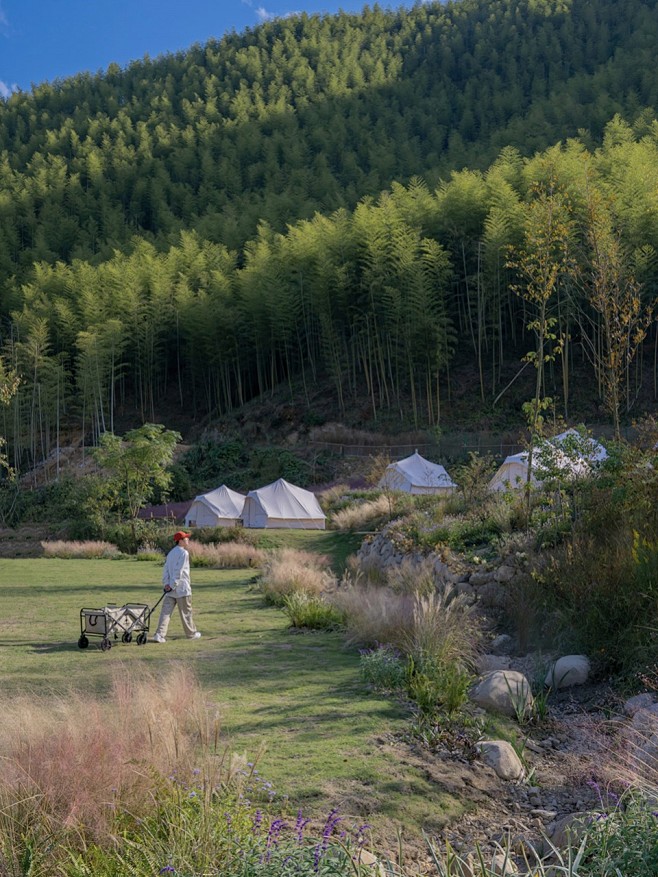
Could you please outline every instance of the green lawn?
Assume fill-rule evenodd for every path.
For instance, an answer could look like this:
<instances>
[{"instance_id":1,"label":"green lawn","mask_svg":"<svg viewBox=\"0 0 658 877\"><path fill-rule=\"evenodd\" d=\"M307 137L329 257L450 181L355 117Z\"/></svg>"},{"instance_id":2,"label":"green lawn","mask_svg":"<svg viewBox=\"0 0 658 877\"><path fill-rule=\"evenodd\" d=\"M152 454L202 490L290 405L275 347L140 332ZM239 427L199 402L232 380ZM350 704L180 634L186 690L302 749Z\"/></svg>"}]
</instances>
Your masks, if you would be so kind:
<instances>
[{"instance_id":1,"label":"green lawn","mask_svg":"<svg viewBox=\"0 0 658 877\"><path fill-rule=\"evenodd\" d=\"M211 700L219 706L225 740L232 749L253 759L263 746L260 773L273 784L278 796L288 796L290 806L320 816L336 805L344 813L369 822L390 836L393 824L403 824L410 831L433 830L460 809L460 803L444 794L421 766L415 768L399 756L405 748L393 742L409 721L405 707L369 691L360 679L358 651L346 648L340 633L299 633L288 630L285 614L264 604L253 584L253 571L219 571L196 568L192 571L195 617L203 636L198 642L185 640L177 615L173 616L167 644L116 644L105 653L95 637L86 651L78 648L80 609L137 601L153 605L161 595L159 563L132 560L0 559L0 578L5 592L0 620L0 684L5 693L33 691L36 696L73 687L93 694L106 692L113 669L119 666L138 673L145 667L181 661L192 666ZM135 721L140 721L140 704L135 703Z\"/></svg>"}]
</instances>

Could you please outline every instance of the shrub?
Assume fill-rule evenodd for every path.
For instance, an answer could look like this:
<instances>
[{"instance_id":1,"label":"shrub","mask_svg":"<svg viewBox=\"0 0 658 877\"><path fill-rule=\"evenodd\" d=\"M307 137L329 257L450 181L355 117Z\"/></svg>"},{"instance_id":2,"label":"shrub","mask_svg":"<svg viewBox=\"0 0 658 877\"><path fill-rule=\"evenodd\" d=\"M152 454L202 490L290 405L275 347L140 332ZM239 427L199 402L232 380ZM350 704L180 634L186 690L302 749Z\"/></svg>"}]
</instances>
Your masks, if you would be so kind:
<instances>
[{"instance_id":1,"label":"shrub","mask_svg":"<svg viewBox=\"0 0 658 877\"><path fill-rule=\"evenodd\" d=\"M372 556L361 558L356 555L350 555L347 559L346 566L346 570L349 581L354 584L359 583L361 587L370 586L383 586L387 585L387 577L386 568L376 556Z\"/></svg>"},{"instance_id":2,"label":"shrub","mask_svg":"<svg viewBox=\"0 0 658 877\"><path fill-rule=\"evenodd\" d=\"M340 483L317 493L317 498L325 514L329 515L334 513L349 505L351 501L350 492L350 487L346 484Z\"/></svg>"},{"instance_id":3,"label":"shrub","mask_svg":"<svg viewBox=\"0 0 658 877\"><path fill-rule=\"evenodd\" d=\"M431 673L434 669L454 664L464 669L473 666L481 644L482 632L471 607L449 586L440 591L436 591L427 597L416 598L413 602L411 623L405 630L400 644L404 651L413 658L417 671Z\"/></svg>"},{"instance_id":4,"label":"shrub","mask_svg":"<svg viewBox=\"0 0 658 877\"><path fill-rule=\"evenodd\" d=\"M468 508L487 502L490 497L488 485L497 467L495 460L490 454L481 457L478 452L468 452L468 462L457 468L454 472L454 477L459 486L460 492L463 497Z\"/></svg>"},{"instance_id":5,"label":"shrub","mask_svg":"<svg viewBox=\"0 0 658 877\"><path fill-rule=\"evenodd\" d=\"M433 715L440 711L444 711L448 716L452 716L463 707L467 699L467 692L473 677L456 663L439 663L420 671L416 668L414 661L410 660L407 672L407 690L410 697L415 702L422 713L426 715Z\"/></svg>"},{"instance_id":6,"label":"shrub","mask_svg":"<svg viewBox=\"0 0 658 877\"><path fill-rule=\"evenodd\" d=\"M602 875L649 875L658 873L658 826L654 800L648 799L636 790L630 789L611 807L602 806L601 810L590 820L586 834L583 861L579 874L583 877L598 877Z\"/></svg>"},{"instance_id":7,"label":"shrub","mask_svg":"<svg viewBox=\"0 0 658 877\"><path fill-rule=\"evenodd\" d=\"M586 652L605 670L624 673L641 665L647 666L658 658L658 642L654 634L658 626L658 543L650 542L622 529L610 532L604 544L581 532L569 544L554 552L546 566L538 575L552 599L557 621L563 630L567 623L573 646Z\"/></svg>"},{"instance_id":8,"label":"shrub","mask_svg":"<svg viewBox=\"0 0 658 877\"><path fill-rule=\"evenodd\" d=\"M146 521L138 519L131 523L121 523L105 527L103 531L106 539L116 544L124 554L135 554L143 544L155 545L167 553L173 545L172 538L175 529L171 523L153 520Z\"/></svg>"},{"instance_id":9,"label":"shrub","mask_svg":"<svg viewBox=\"0 0 658 877\"><path fill-rule=\"evenodd\" d=\"M52 541L41 541L44 557L59 558L105 558L120 557L121 553L116 545L102 541L73 541L56 540Z\"/></svg>"},{"instance_id":10,"label":"shrub","mask_svg":"<svg viewBox=\"0 0 658 877\"><path fill-rule=\"evenodd\" d=\"M283 609L289 619L292 627L299 628L336 630L343 625L343 614L336 608L318 596L304 591L294 591L283 598Z\"/></svg>"}]
</instances>

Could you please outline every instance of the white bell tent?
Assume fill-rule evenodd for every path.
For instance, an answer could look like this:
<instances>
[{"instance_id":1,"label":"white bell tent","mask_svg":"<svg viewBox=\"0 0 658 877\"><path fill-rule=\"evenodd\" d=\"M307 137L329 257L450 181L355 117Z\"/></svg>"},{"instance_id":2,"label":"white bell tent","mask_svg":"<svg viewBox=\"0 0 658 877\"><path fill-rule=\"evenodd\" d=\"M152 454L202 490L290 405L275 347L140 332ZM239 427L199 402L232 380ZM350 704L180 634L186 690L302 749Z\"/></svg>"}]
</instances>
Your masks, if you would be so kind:
<instances>
[{"instance_id":1,"label":"white bell tent","mask_svg":"<svg viewBox=\"0 0 658 877\"><path fill-rule=\"evenodd\" d=\"M548 457L551 465L561 470L574 479L587 477L595 466L607 458L606 448L593 438L583 435L577 430L572 428L546 441L541 447L536 447L533 452L533 470L531 476L531 484L536 487L541 484L545 466L541 465ZM489 483L489 490L496 492L522 488L527 484L529 452L523 451L506 458Z\"/></svg>"},{"instance_id":2,"label":"white bell tent","mask_svg":"<svg viewBox=\"0 0 658 877\"><path fill-rule=\"evenodd\" d=\"M244 526L251 528L325 529L326 519L317 499L312 492L291 484L282 478L259 489L250 491L245 500L242 516Z\"/></svg>"},{"instance_id":3,"label":"white bell tent","mask_svg":"<svg viewBox=\"0 0 658 877\"><path fill-rule=\"evenodd\" d=\"M429 461L424 458L417 452L402 460L389 464L379 482L379 487L406 492L412 494L434 494L439 495L452 493L458 487L452 480L443 466Z\"/></svg>"},{"instance_id":4,"label":"white bell tent","mask_svg":"<svg viewBox=\"0 0 658 877\"><path fill-rule=\"evenodd\" d=\"M227 527L239 525L245 500L245 496L223 485L218 488L206 494L196 496L185 517L185 527Z\"/></svg>"}]
</instances>

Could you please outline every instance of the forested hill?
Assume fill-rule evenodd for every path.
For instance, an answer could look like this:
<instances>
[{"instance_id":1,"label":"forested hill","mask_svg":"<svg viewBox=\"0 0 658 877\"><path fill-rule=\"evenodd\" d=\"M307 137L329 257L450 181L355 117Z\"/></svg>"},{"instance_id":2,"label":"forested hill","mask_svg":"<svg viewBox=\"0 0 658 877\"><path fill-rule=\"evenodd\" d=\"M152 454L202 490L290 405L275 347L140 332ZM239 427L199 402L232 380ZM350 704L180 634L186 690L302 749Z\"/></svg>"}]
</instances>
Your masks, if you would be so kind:
<instances>
[{"instance_id":1,"label":"forested hill","mask_svg":"<svg viewBox=\"0 0 658 877\"><path fill-rule=\"evenodd\" d=\"M17 271L22 278L33 262L106 257L137 233L158 239L192 227L209 240L239 249L263 220L279 231L294 220L341 207L353 208L359 199L420 174L431 186L454 167L486 167L504 146L513 145L525 156L587 128L594 143L616 111L631 120L644 108L658 105L655 47L658 43L658 11L653 0L462 0L454 4L422 4L395 12L366 7L361 15L299 16L273 21L181 53L36 87L33 92L15 95L0 106L0 279Z\"/></svg>"},{"instance_id":2,"label":"forested hill","mask_svg":"<svg viewBox=\"0 0 658 877\"><path fill-rule=\"evenodd\" d=\"M628 419L654 406L658 392L658 336L651 310L658 288L658 78L653 51L658 43L658 1L465 0L447 6L422 4L404 12L365 9L362 15L296 16L154 61L43 86L0 103L0 354L21 379L17 394L0 411L0 435L8 439L10 460L18 469L44 460L63 432L94 441L118 422L166 421L175 408L202 421L282 385L300 389L306 406L319 383L330 393L336 417L360 410L364 419L435 426L447 420L464 369L475 384L467 413L472 426L487 425L513 397L507 415L522 424L521 402L552 396L555 413L568 418L584 408Z\"/></svg>"}]
</instances>

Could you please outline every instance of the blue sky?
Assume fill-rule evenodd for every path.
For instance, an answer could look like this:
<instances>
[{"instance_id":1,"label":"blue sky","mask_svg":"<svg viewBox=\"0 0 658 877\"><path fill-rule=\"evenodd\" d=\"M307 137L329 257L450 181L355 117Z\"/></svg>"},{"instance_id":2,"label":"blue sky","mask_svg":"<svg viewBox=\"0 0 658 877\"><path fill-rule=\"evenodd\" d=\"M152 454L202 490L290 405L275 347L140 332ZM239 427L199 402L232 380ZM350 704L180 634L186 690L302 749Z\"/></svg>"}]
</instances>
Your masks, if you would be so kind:
<instances>
[{"instance_id":1,"label":"blue sky","mask_svg":"<svg viewBox=\"0 0 658 877\"><path fill-rule=\"evenodd\" d=\"M310 14L321 12L361 11L367 0L0 0L0 96L5 97L14 89L29 90L31 85L66 77L82 71L99 72L115 61L122 67L146 54L153 58L167 52L174 52L234 30L239 32L272 18L303 12ZM383 8L413 5L413 0L384 1L379 3Z\"/></svg>"}]
</instances>

